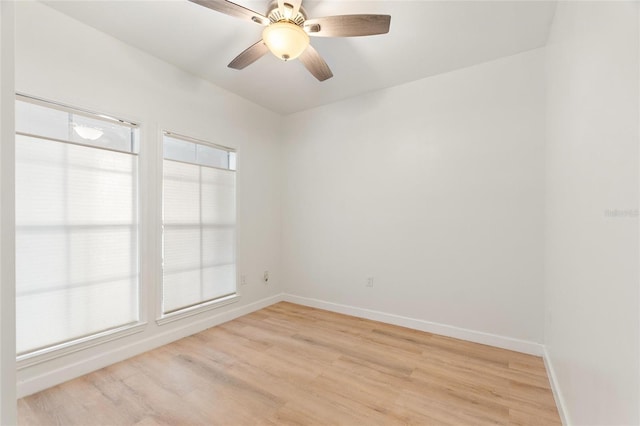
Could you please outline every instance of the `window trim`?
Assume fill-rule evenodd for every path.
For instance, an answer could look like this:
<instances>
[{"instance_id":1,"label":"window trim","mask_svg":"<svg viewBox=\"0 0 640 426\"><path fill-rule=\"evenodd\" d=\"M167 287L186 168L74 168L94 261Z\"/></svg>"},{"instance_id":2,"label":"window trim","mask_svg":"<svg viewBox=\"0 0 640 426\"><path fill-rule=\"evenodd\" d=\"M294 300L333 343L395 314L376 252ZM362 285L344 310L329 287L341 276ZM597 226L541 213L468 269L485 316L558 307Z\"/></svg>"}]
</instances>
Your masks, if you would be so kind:
<instances>
[{"instance_id":1,"label":"window trim","mask_svg":"<svg viewBox=\"0 0 640 426\"><path fill-rule=\"evenodd\" d=\"M237 259L238 249L238 242L237 231L238 225L237 196L236 198L235 227L236 231L234 248L235 268L235 292L230 294L175 310L169 313L164 313L163 301L164 295L164 254L163 250L164 230L164 160L190 164L200 167L220 168L216 167L164 158L164 140L165 136L211 147L229 152L237 153L237 149L222 145L187 136L164 129L159 131L160 139L158 154L159 198L160 207L158 216L160 233L159 240L160 261L157 269L159 274L156 305L156 324L160 326L234 303L238 302L241 297L238 280L238 263ZM237 194L237 182L238 172L236 163L236 169L221 169L236 173L236 196Z\"/></svg>"},{"instance_id":2,"label":"window trim","mask_svg":"<svg viewBox=\"0 0 640 426\"><path fill-rule=\"evenodd\" d=\"M99 119L116 124L126 126L132 128L140 128L140 125L132 121L116 118L109 115L86 109L77 108L66 104L34 96L19 92L16 92L15 98L20 101L27 102L37 105L57 109L75 114L82 115L89 118Z\"/></svg>"},{"instance_id":3,"label":"window trim","mask_svg":"<svg viewBox=\"0 0 640 426\"><path fill-rule=\"evenodd\" d=\"M142 126L131 121L120 119L104 114L25 94L20 92L15 92L14 103L20 101L60 110L125 126L139 131L138 152L131 152L91 145L87 145L40 135L33 135L15 131L13 135L20 135L58 142L131 155L138 159L137 178L137 211L138 221L137 228L138 249L136 254L138 267L137 302L138 319L132 322L44 347L16 355L16 368L20 370L99 345L145 331L147 324L147 310L144 301L145 287L142 260L144 235L142 230L144 225L142 212L143 204L140 188L143 179L142 166L142 160L144 156L140 156L140 152L143 148L143 139Z\"/></svg>"},{"instance_id":4,"label":"window trim","mask_svg":"<svg viewBox=\"0 0 640 426\"><path fill-rule=\"evenodd\" d=\"M236 287L236 292L228 295L194 305L179 309L167 314L162 314L162 311L160 317L155 320L158 325L162 325L186 318L192 316L237 302L240 300L241 296Z\"/></svg>"},{"instance_id":5,"label":"window trim","mask_svg":"<svg viewBox=\"0 0 640 426\"><path fill-rule=\"evenodd\" d=\"M20 370L77 352L131 335L143 332L146 328L148 322L134 322L125 325L54 345L17 356L16 361L17 369Z\"/></svg>"},{"instance_id":6,"label":"window trim","mask_svg":"<svg viewBox=\"0 0 640 426\"><path fill-rule=\"evenodd\" d=\"M119 153L131 155L139 157L139 153L137 152L126 151L118 149L111 148L100 146L85 144L77 142L51 137L44 136L20 131L16 131L14 135L20 136L54 142L77 146L84 147L92 148L106 151Z\"/></svg>"},{"instance_id":7,"label":"window trim","mask_svg":"<svg viewBox=\"0 0 640 426\"><path fill-rule=\"evenodd\" d=\"M218 144L210 142L187 136L177 133L166 130L161 131L163 137L166 136L177 139L181 139L187 142L208 146L229 152L237 152L237 149ZM164 159L164 143L162 148L162 159ZM194 164L193 162L188 164ZM224 169L227 170L232 170L230 169ZM164 142L164 140L161 141Z\"/></svg>"}]
</instances>

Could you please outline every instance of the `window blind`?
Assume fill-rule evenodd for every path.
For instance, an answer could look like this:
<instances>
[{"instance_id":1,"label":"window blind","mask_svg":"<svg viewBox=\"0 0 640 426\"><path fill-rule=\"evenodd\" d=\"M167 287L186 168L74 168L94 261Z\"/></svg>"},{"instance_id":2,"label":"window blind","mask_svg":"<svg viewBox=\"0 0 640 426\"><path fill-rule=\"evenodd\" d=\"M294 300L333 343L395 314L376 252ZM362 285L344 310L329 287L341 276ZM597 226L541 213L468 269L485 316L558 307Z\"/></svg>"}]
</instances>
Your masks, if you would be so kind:
<instances>
[{"instance_id":1,"label":"window blind","mask_svg":"<svg viewBox=\"0 0 640 426\"><path fill-rule=\"evenodd\" d=\"M137 127L74 112L18 99L16 106L16 296L17 351L20 355L137 322L138 318L138 180ZM80 123L96 132L102 134L95 139L86 139L75 130Z\"/></svg>"},{"instance_id":2,"label":"window blind","mask_svg":"<svg viewBox=\"0 0 640 426\"><path fill-rule=\"evenodd\" d=\"M163 315L236 293L236 221L235 198L236 194L235 167L235 154L232 150L165 134L164 141L163 183Z\"/></svg>"}]
</instances>

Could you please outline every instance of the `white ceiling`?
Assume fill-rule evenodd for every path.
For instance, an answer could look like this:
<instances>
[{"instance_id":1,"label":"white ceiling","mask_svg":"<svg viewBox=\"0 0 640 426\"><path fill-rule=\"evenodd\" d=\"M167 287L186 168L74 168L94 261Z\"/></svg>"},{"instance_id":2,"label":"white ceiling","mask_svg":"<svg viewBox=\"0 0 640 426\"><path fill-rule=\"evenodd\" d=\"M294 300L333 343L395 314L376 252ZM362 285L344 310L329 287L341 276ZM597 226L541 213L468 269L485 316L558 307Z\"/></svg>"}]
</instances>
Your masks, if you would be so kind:
<instances>
[{"instance_id":1,"label":"white ceiling","mask_svg":"<svg viewBox=\"0 0 640 426\"><path fill-rule=\"evenodd\" d=\"M374 90L389 87L539 47L545 45L555 8L555 1L415 1L308 0L302 2L309 17L364 13L391 14L390 34L355 38L312 38L311 42L333 71L334 77L321 83L309 74L299 61L283 62L269 54L243 70L239 71L228 68L227 64L238 54L261 38L261 26L221 14L184 0L160 1L50 1L45 3L61 12L247 99L279 113L288 114ZM262 13L266 12L268 1L252 1L235 0L239 4Z\"/></svg>"}]
</instances>

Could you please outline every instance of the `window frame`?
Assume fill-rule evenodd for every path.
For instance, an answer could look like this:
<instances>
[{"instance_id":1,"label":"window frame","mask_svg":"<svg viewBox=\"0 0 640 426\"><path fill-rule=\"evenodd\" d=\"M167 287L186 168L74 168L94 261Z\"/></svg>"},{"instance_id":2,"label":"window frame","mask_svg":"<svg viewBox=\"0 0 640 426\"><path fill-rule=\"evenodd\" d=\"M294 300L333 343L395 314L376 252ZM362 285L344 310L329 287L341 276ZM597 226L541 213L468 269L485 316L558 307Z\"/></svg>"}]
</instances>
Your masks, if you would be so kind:
<instances>
[{"instance_id":1,"label":"window frame","mask_svg":"<svg viewBox=\"0 0 640 426\"><path fill-rule=\"evenodd\" d=\"M67 112L132 128L138 129L137 152L128 153L138 158L135 177L137 186L136 196L137 224L137 311L137 321L132 322L83 336L74 338L42 348L37 349L21 354L16 354L16 368L20 370L79 351L96 346L131 335L143 332L147 325L147 312L145 302L147 294L144 283L143 263L142 259L145 252L145 248L143 228L146 226L143 212L146 208L140 189L145 180L143 171L144 163L143 137L142 126L133 121L122 119L106 114L95 112L91 110L41 98L16 91L14 99L14 104L19 101ZM14 134L48 140L55 142L82 145L91 148L119 152L126 152L120 150L86 144L82 144L40 135L22 132L15 129Z\"/></svg>"},{"instance_id":2,"label":"window frame","mask_svg":"<svg viewBox=\"0 0 640 426\"><path fill-rule=\"evenodd\" d=\"M158 165L159 199L160 206L158 210L159 238L158 244L160 256L158 268L158 282L156 306L156 324L162 325L183 319L238 302L241 297L238 279L238 204L237 193L238 171L238 162L237 149L188 136L162 128L159 133ZM235 261L235 293L175 310L164 314L163 300L164 296L164 160L164 137L169 137L222 150L236 154L234 171L236 175L235 194L235 241L233 254ZM195 163L181 162L196 166L213 167ZM168 161L182 161L169 159Z\"/></svg>"}]
</instances>

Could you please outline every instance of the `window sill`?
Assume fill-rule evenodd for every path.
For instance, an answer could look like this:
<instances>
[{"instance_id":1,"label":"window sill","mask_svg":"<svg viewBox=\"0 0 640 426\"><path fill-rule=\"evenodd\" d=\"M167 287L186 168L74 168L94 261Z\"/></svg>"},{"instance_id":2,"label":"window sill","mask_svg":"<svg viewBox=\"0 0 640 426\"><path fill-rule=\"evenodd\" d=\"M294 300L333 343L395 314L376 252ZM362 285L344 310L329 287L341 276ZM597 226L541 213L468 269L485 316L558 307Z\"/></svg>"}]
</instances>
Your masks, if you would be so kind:
<instances>
[{"instance_id":1,"label":"window sill","mask_svg":"<svg viewBox=\"0 0 640 426\"><path fill-rule=\"evenodd\" d=\"M202 304L187 308L164 315L156 320L157 325L162 325L198 314L237 302L240 298L240 294L236 293L231 295L216 299Z\"/></svg>"},{"instance_id":2,"label":"window sill","mask_svg":"<svg viewBox=\"0 0 640 426\"><path fill-rule=\"evenodd\" d=\"M50 347L25 354L17 356L16 365L18 370L59 358L72 353L96 346L134 334L141 332L145 329L147 322L142 322L124 326L102 332Z\"/></svg>"}]
</instances>

